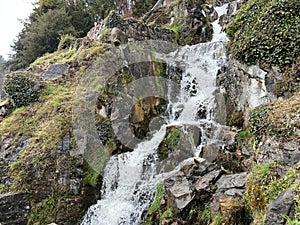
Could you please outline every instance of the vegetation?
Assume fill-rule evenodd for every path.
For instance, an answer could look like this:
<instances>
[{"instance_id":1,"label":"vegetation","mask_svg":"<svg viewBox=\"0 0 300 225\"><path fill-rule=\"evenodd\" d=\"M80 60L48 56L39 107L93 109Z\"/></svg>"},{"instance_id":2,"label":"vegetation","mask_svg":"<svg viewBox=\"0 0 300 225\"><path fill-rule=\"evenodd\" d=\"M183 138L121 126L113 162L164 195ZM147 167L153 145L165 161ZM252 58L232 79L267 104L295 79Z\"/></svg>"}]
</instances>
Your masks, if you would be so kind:
<instances>
[{"instance_id":1,"label":"vegetation","mask_svg":"<svg viewBox=\"0 0 300 225\"><path fill-rule=\"evenodd\" d=\"M234 18L234 22L228 26L226 31L231 40L230 52L239 60L248 64L277 65L283 66L293 63L298 56L299 58L300 46L299 32L300 28L300 18L299 14L300 8L299 0L253 0L246 4L241 6L240 10L238 10Z\"/></svg>"},{"instance_id":2,"label":"vegetation","mask_svg":"<svg viewBox=\"0 0 300 225\"><path fill-rule=\"evenodd\" d=\"M4 84L3 89L16 107L20 107L29 105L30 103L35 102L39 99L41 89L39 85L38 81L36 77L32 76L31 77L29 73L18 72L7 75Z\"/></svg>"},{"instance_id":3,"label":"vegetation","mask_svg":"<svg viewBox=\"0 0 300 225\"><path fill-rule=\"evenodd\" d=\"M262 165L256 164L253 169L247 178L247 197L250 204L251 210L254 214L254 220L257 222L254 224L259 224L264 223L266 211L269 204L276 199L279 194L283 191L289 189L300 192L299 186L300 178L299 174L300 170L300 164L298 163L295 167L288 170L285 176L280 176L280 164L276 162L272 162ZM298 205L299 208L299 202Z\"/></svg>"},{"instance_id":4,"label":"vegetation","mask_svg":"<svg viewBox=\"0 0 300 225\"><path fill-rule=\"evenodd\" d=\"M299 117L300 109L300 105L299 98L300 94L296 94L289 99L285 100L278 100L274 102L267 105L257 107L251 111L249 122L250 122L250 132L254 134L259 138L260 136L265 135L275 136L283 138L293 138L296 130L300 128L299 123L300 125Z\"/></svg>"}]
</instances>

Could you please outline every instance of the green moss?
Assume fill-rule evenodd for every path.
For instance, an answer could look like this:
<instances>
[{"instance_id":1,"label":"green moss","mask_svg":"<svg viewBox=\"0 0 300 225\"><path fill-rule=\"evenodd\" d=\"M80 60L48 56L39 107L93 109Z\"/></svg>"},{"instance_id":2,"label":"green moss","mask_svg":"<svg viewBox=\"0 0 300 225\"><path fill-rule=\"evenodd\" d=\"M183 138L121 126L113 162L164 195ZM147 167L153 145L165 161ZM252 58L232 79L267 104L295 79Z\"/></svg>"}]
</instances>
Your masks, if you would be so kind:
<instances>
[{"instance_id":1,"label":"green moss","mask_svg":"<svg viewBox=\"0 0 300 225\"><path fill-rule=\"evenodd\" d=\"M174 216L171 208L167 208L162 214L160 217L160 223L162 223L163 219L169 219L174 217L172 216Z\"/></svg>"},{"instance_id":2,"label":"green moss","mask_svg":"<svg viewBox=\"0 0 300 225\"><path fill-rule=\"evenodd\" d=\"M298 99L300 94L298 93L288 99L284 100L279 100L267 105L260 106L252 110L250 114L249 122L250 132L255 135L258 140L260 140L261 136L266 135L276 136L285 139L289 139L296 138L294 134L297 129L299 129L300 120L298 116L300 112L300 103Z\"/></svg>"},{"instance_id":3,"label":"green moss","mask_svg":"<svg viewBox=\"0 0 300 225\"><path fill-rule=\"evenodd\" d=\"M202 211L201 216L201 220L204 224L208 224L209 223L211 219L210 208L206 208Z\"/></svg>"},{"instance_id":4,"label":"green moss","mask_svg":"<svg viewBox=\"0 0 300 225\"><path fill-rule=\"evenodd\" d=\"M294 190L299 191L300 173L300 164L296 165L295 167L288 170L286 176L281 176L279 172L280 164L275 162L271 162L263 165L255 165L248 177L247 176L246 194L251 210L254 215L254 220L257 221L257 224L264 223L267 206L277 198L279 194L285 190L290 189Z\"/></svg>"},{"instance_id":5,"label":"green moss","mask_svg":"<svg viewBox=\"0 0 300 225\"><path fill-rule=\"evenodd\" d=\"M39 203L34 206L29 215L28 224L39 225L49 224L55 220L56 206L56 202L54 198L55 197L50 196L49 197L43 200Z\"/></svg>"},{"instance_id":6,"label":"green moss","mask_svg":"<svg viewBox=\"0 0 300 225\"><path fill-rule=\"evenodd\" d=\"M223 223L223 219L221 214L217 214L213 219L211 224L209 225L222 225Z\"/></svg>"},{"instance_id":7,"label":"green moss","mask_svg":"<svg viewBox=\"0 0 300 225\"><path fill-rule=\"evenodd\" d=\"M167 133L166 141L169 146L173 149L176 149L178 146L180 139L181 135L181 131L177 128L172 128L168 134Z\"/></svg>"},{"instance_id":8,"label":"green moss","mask_svg":"<svg viewBox=\"0 0 300 225\"><path fill-rule=\"evenodd\" d=\"M227 27L226 31L231 40L231 46L230 51L233 55L237 59L248 64L283 65L292 64L299 55L300 49L300 40L298 36L300 28L300 18L299 14L300 8L299 0L253 0L241 7L237 12L234 18L234 22Z\"/></svg>"},{"instance_id":9,"label":"green moss","mask_svg":"<svg viewBox=\"0 0 300 225\"><path fill-rule=\"evenodd\" d=\"M163 183L158 183L156 186L156 191L155 198L151 206L150 207L148 212L150 215L154 213L160 208L160 204L162 199L165 192L164 185Z\"/></svg>"},{"instance_id":10,"label":"green moss","mask_svg":"<svg viewBox=\"0 0 300 225\"><path fill-rule=\"evenodd\" d=\"M98 183L99 177L99 172L95 171L93 168L88 165L86 165L86 167L85 171L83 175L83 181L84 185L89 185L93 187L96 187Z\"/></svg>"},{"instance_id":11,"label":"green moss","mask_svg":"<svg viewBox=\"0 0 300 225\"><path fill-rule=\"evenodd\" d=\"M114 139L113 138L109 138L107 141L105 146L109 149L109 152L112 152L116 150L117 148L117 146Z\"/></svg>"}]
</instances>

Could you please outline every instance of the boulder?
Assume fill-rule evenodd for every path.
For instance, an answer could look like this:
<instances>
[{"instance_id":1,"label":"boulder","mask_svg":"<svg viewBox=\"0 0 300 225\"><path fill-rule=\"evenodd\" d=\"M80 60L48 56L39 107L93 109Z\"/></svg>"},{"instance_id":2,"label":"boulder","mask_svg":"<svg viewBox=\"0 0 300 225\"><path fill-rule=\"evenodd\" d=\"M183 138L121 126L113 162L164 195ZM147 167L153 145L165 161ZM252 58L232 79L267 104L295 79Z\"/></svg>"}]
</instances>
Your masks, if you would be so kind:
<instances>
[{"instance_id":1,"label":"boulder","mask_svg":"<svg viewBox=\"0 0 300 225\"><path fill-rule=\"evenodd\" d=\"M165 179L165 184L166 192L168 197L167 202L169 206L177 212L179 212L182 210L193 200L194 196L193 192L186 177L184 173L180 171L178 171L174 173L169 177Z\"/></svg>"},{"instance_id":2,"label":"boulder","mask_svg":"<svg viewBox=\"0 0 300 225\"><path fill-rule=\"evenodd\" d=\"M27 223L27 218L30 210L30 206L29 195L25 193L11 193L9 194L0 194L0 224L5 225L26 225Z\"/></svg>"},{"instance_id":3,"label":"boulder","mask_svg":"<svg viewBox=\"0 0 300 225\"><path fill-rule=\"evenodd\" d=\"M41 72L41 77L46 79L50 79L59 77L60 76L64 73L65 73L68 68L69 67L65 64L62 64L58 63L56 64L52 64L48 69L48 70L42 73Z\"/></svg>"},{"instance_id":4,"label":"boulder","mask_svg":"<svg viewBox=\"0 0 300 225\"><path fill-rule=\"evenodd\" d=\"M277 198L269 207L267 211L266 220L266 225L282 225L286 224L286 223L285 219L281 216L285 215L291 217L289 218L293 218L294 216L295 211L294 206L294 196L292 191L291 190L287 190L283 192L277 197Z\"/></svg>"}]
</instances>

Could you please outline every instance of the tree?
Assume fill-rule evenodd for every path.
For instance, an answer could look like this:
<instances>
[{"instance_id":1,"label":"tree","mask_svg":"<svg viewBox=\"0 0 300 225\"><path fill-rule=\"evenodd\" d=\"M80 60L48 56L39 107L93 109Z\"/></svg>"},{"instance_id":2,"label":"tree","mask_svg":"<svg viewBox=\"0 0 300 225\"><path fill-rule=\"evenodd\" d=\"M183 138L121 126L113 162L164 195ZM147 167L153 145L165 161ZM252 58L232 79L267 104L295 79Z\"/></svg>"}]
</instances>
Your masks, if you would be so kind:
<instances>
[{"instance_id":1,"label":"tree","mask_svg":"<svg viewBox=\"0 0 300 225\"><path fill-rule=\"evenodd\" d=\"M47 52L52 52L56 50L59 43L59 39L61 35L68 34L75 34L76 32L74 28L71 23L71 18L64 9L51 9L46 13L39 17L38 20L25 27L19 35L18 40L14 42L13 49L16 53L13 57L11 61L11 69L14 70L25 67L32 63L36 58L41 56Z\"/></svg>"}]
</instances>

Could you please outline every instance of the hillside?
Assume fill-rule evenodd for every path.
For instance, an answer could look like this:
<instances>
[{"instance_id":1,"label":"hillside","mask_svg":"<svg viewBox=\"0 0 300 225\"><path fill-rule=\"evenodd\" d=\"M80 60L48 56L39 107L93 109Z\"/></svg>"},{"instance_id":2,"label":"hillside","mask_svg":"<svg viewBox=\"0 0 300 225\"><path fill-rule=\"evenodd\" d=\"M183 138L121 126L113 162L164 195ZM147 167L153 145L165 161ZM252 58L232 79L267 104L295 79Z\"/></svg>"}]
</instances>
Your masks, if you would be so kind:
<instances>
[{"instance_id":1,"label":"hillside","mask_svg":"<svg viewBox=\"0 0 300 225\"><path fill-rule=\"evenodd\" d=\"M158 125L169 116L169 103L181 95L177 86L187 77L186 98L197 97L208 85L213 85L213 108L205 102L197 108L195 124L172 123L166 130L156 150L156 157L143 159L142 167L144 171L155 161L159 171L174 171L158 182L152 192L142 193L139 199L152 202L140 214L140 224L182 225L258 224L300 224L300 38L300 4L298 0L262 0L240 1L220 0L216 1L202 0L178 0L164 2L149 10L155 4L143 5L138 0L132 12L124 2L123 14L113 10L84 36L78 39L75 34L62 36L56 50L34 59L29 66L6 74L3 86L7 98L0 103L0 224L7 225L81 224L89 208L104 196L107 184L105 167L112 157L127 158L129 153L136 151L138 143L159 133ZM208 74L215 63L217 70L212 84L203 80L204 87L195 79L190 82L193 72ZM224 31L229 39L217 39L214 33L216 24L220 24L220 32ZM181 104L174 115L175 121L185 112ZM194 146L201 150L199 157L192 154ZM118 183L114 182L111 189L117 189ZM173 91L164 93L171 86ZM138 171L132 171L132 178ZM219 17L222 10L226 13ZM122 174L122 167L117 172ZM140 93L132 97L132 93Z\"/></svg>"}]
</instances>

